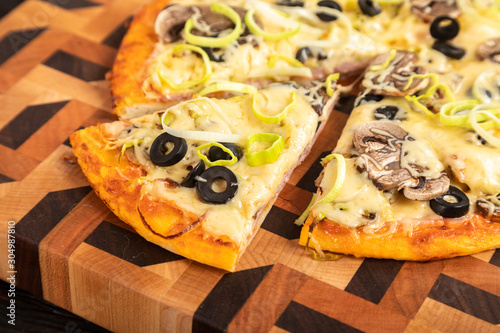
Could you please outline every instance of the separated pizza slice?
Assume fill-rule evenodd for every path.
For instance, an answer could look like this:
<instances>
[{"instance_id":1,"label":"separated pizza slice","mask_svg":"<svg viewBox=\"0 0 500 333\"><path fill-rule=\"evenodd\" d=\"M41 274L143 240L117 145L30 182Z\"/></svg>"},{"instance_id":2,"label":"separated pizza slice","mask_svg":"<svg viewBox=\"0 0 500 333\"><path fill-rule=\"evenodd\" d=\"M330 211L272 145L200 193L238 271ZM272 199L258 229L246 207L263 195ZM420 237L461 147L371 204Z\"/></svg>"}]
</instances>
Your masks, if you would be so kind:
<instances>
[{"instance_id":1,"label":"separated pizza slice","mask_svg":"<svg viewBox=\"0 0 500 333\"><path fill-rule=\"evenodd\" d=\"M500 102L499 87L500 69L497 64L489 60L471 57L459 63L448 64L449 71L430 73L416 55L407 51L392 51L376 57L364 76L360 87L361 93L333 153L323 161L324 170L317 182L318 190L301 233L300 243L321 255L326 251L363 257L386 258L424 261L470 254L500 247ZM401 76L402 67L407 72ZM455 84L458 75L460 84Z\"/></svg>"},{"instance_id":2,"label":"separated pizza slice","mask_svg":"<svg viewBox=\"0 0 500 333\"><path fill-rule=\"evenodd\" d=\"M154 0L143 8L134 18L123 40L111 72L108 77L113 98L113 110L121 118L130 118L159 110L190 98L215 82L224 81L251 84L258 88L263 88L275 82L305 82L315 80L325 80L330 74L340 72L343 78L359 76L373 56L389 49L385 41L379 41L353 28L353 19L360 13L358 8L344 13L340 7L332 7L332 1L321 2L313 1L300 2L301 6L297 7L286 1L233 1L227 2L205 1L186 2L163 0Z\"/></svg>"},{"instance_id":3,"label":"separated pizza slice","mask_svg":"<svg viewBox=\"0 0 500 333\"><path fill-rule=\"evenodd\" d=\"M193 260L234 272L239 259L257 232L271 206L293 170L306 156L317 135L321 131L337 97L335 81L326 86L324 82L309 82L307 87L294 83L273 85L261 90L248 86L232 97L222 99L199 96L166 109L145 116L93 126L76 132L71 137L73 150L84 173L97 194L119 218L131 226L144 238L169 250ZM210 89L212 94L229 87L217 85Z\"/></svg>"}]
</instances>

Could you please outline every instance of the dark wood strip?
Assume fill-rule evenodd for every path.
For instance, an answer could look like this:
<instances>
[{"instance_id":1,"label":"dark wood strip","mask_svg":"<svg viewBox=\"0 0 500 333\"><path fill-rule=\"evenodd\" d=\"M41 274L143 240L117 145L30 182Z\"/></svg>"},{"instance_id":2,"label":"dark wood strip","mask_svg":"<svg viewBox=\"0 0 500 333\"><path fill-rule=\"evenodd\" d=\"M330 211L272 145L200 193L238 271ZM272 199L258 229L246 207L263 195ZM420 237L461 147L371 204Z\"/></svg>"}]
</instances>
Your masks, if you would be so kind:
<instances>
[{"instance_id":1,"label":"dark wood strip","mask_svg":"<svg viewBox=\"0 0 500 333\"><path fill-rule=\"evenodd\" d=\"M345 289L348 292L358 296L373 303L378 304L384 296L390 286L404 264L404 261L400 261L380 259L376 259L366 258L363 262Z\"/></svg>"},{"instance_id":2,"label":"dark wood strip","mask_svg":"<svg viewBox=\"0 0 500 333\"><path fill-rule=\"evenodd\" d=\"M297 293L294 301L307 307L359 330L369 332L404 332L410 320L410 319L394 311L386 309L380 306L313 278L309 278Z\"/></svg>"},{"instance_id":3,"label":"dark wood strip","mask_svg":"<svg viewBox=\"0 0 500 333\"><path fill-rule=\"evenodd\" d=\"M141 267L166 262L168 262L185 259L183 257L175 254L147 241L136 233L131 232L106 221L103 221L85 240L86 243L124 260Z\"/></svg>"},{"instance_id":4,"label":"dark wood strip","mask_svg":"<svg viewBox=\"0 0 500 333\"><path fill-rule=\"evenodd\" d=\"M262 228L275 234L287 239L296 239L300 237L301 228L293 223L299 216L276 206L273 206L271 209L262 225Z\"/></svg>"},{"instance_id":5,"label":"dark wood strip","mask_svg":"<svg viewBox=\"0 0 500 333\"><path fill-rule=\"evenodd\" d=\"M17 273L17 282L18 286L38 296L43 297L39 258L39 251L38 247L43 238L91 191L91 187L87 186L82 188L71 189L54 192L50 192L16 224L16 258L19 258L16 262L16 267L30 267L30 269L20 269Z\"/></svg>"},{"instance_id":6,"label":"dark wood strip","mask_svg":"<svg viewBox=\"0 0 500 333\"><path fill-rule=\"evenodd\" d=\"M406 262L403 266L379 303L382 307L396 311L407 317L412 318L416 315L438 277L446 265L446 261L436 261L426 263Z\"/></svg>"},{"instance_id":7,"label":"dark wood strip","mask_svg":"<svg viewBox=\"0 0 500 333\"><path fill-rule=\"evenodd\" d=\"M98 6L101 4L92 1L86 0L42 0L44 1L68 10L75 9L90 7Z\"/></svg>"},{"instance_id":8,"label":"dark wood strip","mask_svg":"<svg viewBox=\"0 0 500 333\"><path fill-rule=\"evenodd\" d=\"M500 249L496 249L491 259L490 260L490 264L492 264L496 266L500 267Z\"/></svg>"},{"instance_id":9,"label":"dark wood strip","mask_svg":"<svg viewBox=\"0 0 500 333\"><path fill-rule=\"evenodd\" d=\"M0 66L11 57L21 50L21 49L27 45L41 33L46 29L44 27L39 29L31 29L16 31L12 31L1 40L0 41Z\"/></svg>"},{"instance_id":10,"label":"dark wood strip","mask_svg":"<svg viewBox=\"0 0 500 333\"><path fill-rule=\"evenodd\" d=\"M42 64L51 67L69 75L73 76L88 82L93 81L104 80L109 68L81 58L63 51L57 51L48 59Z\"/></svg>"},{"instance_id":11,"label":"dark wood strip","mask_svg":"<svg viewBox=\"0 0 500 333\"><path fill-rule=\"evenodd\" d=\"M329 333L333 332L354 333L363 332L359 330L307 307L301 304L292 301L280 317L276 323L276 326L292 333L298 333L310 331L313 331L317 333Z\"/></svg>"},{"instance_id":12,"label":"dark wood strip","mask_svg":"<svg viewBox=\"0 0 500 333\"><path fill-rule=\"evenodd\" d=\"M26 108L0 130L0 144L1 144L15 150L20 146L62 108L69 102L68 101L30 106Z\"/></svg>"},{"instance_id":13,"label":"dark wood strip","mask_svg":"<svg viewBox=\"0 0 500 333\"><path fill-rule=\"evenodd\" d=\"M9 177L2 174L0 174L0 184L5 183L11 182L15 181L15 180Z\"/></svg>"},{"instance_id":14,"label":"dark wood strip","mask_svg":"<svg viewBox=\"0 0 500 333\"><path fill-rule=\"evenodd\" d=\"M224 275L214 288L210 292L194 313L192 330L194 333L201 332L218 332L225 331L232 320L248 299L270 271L273 266L265 266Z\"/></svg>"},{"instance_id":15,"label":"dark wood strip","mask_svg":"<svg viewBox=\"0 0 500 333\"><path fill-rule=\"evenodd\" d=\"M325 151L319 156L308 170L302 177L296 185L296 186L309 192L316 193L317 189L315 182L318 177L323 169L323 167L321 164L321 160L331 153L331 151Z\"/></svg>"},{"instance_id":16,"label":"dark wood strip","mask_svg":"<svg viewBox=\"0 0 500 333\"><path fill-rule=\"evenodd\" d=\"M237 332L249 331L254 332L268 332L273 326L280 316L285 310L299 289L308 278L305 274L280 264L276 264L251 296L230 324L228 331Z\"/></svg>"},{"instance_id":17,"label":"dark wood strip","mask_svg":"<svg viewBox=\"0 0 500 333\"><path fill-rule=\"evenodd\" d=\"M105 38L102 42L102 44L110 46L114 48L118 49L125 34L128 30L129 25L132 19L132 17L130 17L126 19L126 20L107 36Z\"/></svg>"},{"instance_id":18,"label":"dark wood strip","mask_svg":"<svg viewBox=\"0 0 500 333\"><path fill-rule=\"evenodd\" d=\"M500 325L500 297L443 274L442 273L436 281L428 296L430 298L492 324L495 325Z\"/></svg>"}]
</instances>

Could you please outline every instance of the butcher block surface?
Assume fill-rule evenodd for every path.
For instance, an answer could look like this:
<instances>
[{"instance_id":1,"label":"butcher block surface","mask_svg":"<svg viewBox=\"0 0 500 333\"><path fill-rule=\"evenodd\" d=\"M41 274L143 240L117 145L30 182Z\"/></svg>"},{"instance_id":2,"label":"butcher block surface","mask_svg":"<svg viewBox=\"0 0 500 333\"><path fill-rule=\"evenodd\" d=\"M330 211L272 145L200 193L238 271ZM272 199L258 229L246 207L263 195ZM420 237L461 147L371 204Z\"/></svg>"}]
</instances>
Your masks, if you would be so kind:
<instances>
[{"instance_id":1,"label":"butcher block surface","mask_svg":"<svg viewBox=\"0 0 500 333\"><path fill-rule=\"evenodd\" d=\"M343 98L322 136L315 145L309 158L296 169L234 273L229 273L185 259L147 242L113 215L93 192L77 164L68 141L69 134L80 128L117 119L111 112L111 99L105 75L111 66L121 39L132 16L145 3L141 0L32 0L23 2L0 21L0 278L5 281L14 273L16 286L113 332L227 331L292 332L500 332L500 250L494 250L467 257L424 263L344 257L337 261L316 261L298 242L300 228L293 223L308 204L315 190L314 182L320 171L320 159L333 149L349 114L350 98ZM15 267L9 266L8 228L15 229Z\"/></svg>"}]
</instances>

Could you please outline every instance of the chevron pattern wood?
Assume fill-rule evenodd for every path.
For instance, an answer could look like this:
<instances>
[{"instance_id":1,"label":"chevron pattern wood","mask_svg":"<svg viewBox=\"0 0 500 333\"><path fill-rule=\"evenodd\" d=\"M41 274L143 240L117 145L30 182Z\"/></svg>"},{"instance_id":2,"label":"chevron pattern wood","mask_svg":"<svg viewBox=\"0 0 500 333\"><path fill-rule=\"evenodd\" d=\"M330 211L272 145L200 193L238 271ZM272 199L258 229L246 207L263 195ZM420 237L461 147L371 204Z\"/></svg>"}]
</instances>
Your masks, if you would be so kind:
<instances>
[{"instance_id":1,"label":"chevron pattern wood","mask_svg":"<svg viewBox=\"0 0 500 333\"><path fill-rule=\"evenodd\" d=\"M111 113L111 101L105 74L111 66L121 39L132 16L144 4L143 0L33 0L23 2L0 21L0 191L0 277L7 281L9 271L7 234L9 221L16 222L16 275L18 287L111 331L118 332L169 332L174 330L199 332L240 331L305 332L386 332L498 332L500 328L500 250L481 253L473 256L426 263L404 262L346 257L334 262L316 262L298 243L300 229L292 223L306 207L314 191L314 181L321 170L319 160L333 148L347 119L354 100L344 97L327 126L325 135L318 140L309 157L293 174L235 272L231 274L184 259L145 241L111 213L92 191L75 161L67 140L68 136L79 128L116 119Z\"/></svg>"}]
</instances>

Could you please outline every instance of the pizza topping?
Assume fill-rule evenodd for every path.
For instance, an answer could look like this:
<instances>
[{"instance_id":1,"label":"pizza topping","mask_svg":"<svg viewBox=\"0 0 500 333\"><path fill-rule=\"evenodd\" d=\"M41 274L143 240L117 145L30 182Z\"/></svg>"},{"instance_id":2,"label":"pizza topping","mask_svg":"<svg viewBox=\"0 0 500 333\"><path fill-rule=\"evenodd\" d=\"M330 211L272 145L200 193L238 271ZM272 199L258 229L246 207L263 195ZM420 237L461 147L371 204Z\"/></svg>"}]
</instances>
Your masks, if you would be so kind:
<instances>
[{"instance_id":1,"label":"pizza topping","mask_svg":"<svg viewBox=\"0 0 500 333\"><path fill-rule=\"evenodd\" d=\"M357 107L363 104L373 102L378 102L382 101L384 97L383 95L373 94L363 94L359 96L358 97L353 105L356 107Z\"/></svg>"},{"instance_id":2,"label":"pizza topping","mask_svg":"<svg viewBox=\"0 0 500 333\"><path fill-rule=\"evenodd\" d=\"M332 8L339 11L343 11L340 5L336 1L330 0L321 0L316 4L320 7L325 7ZM337 16L335 15L331 15L327 13L321 12L317 12L316 14L319 19L324 22L331 22L337 20Z\"/></svg>"},{"instance_id":3,"label":"pizza topping","mask_svg":"<svg viewBox=\"0 0 500 333\"><path fill-rule=\"evenodd\" d=\"M482 215L488 220L494 222L500 222L500 194L495 195L491 195L484 198L477 199L476 205L477 211Z\"/></svg>"},{"instance_id":4,"label":"pizza topping","mask_svg":"<svg viewBox=\"0 0 500 333\"><path fill-rule=\"evenodd\" d=\"M423 201L428 200L444 193L449 187L449 178L443 173L444 167L430 145L425 140L420 140L409 134L402 128L390 122L384 121L374 121L362 125L355 131L353 141L356 151L362 154L357 159L358 167L367 172L368 176L379 190L387 190L393 188L404 189L403 193L408 199Z\"/></svg>"},{"instance_id":5,"label":"pizza topping","mask_svg":"<svg viewBox=\"0 0 500 333\"><path fill-rule=\"evenodd\" d=\"M200 146L196 147L196 150L199 158L205 162L208 167L217 166L229 166L235 164L239 159L232 150L225 145L217 142L209 142L211 143L204 144ZM222 156L225 158L216 158L212 159L210 156L210 151L213 147L221 151L221 153L216 155ZM209 158L201 152L206 149L209 148ZM216 157L213 152L211 157ZM230 142L228 145L232 145Z\"/></svg>"},{"instance_id":6,"label":"pizza topping","mask_svg":"<svg viewBox=\"0 0 500 333\"><path fill-rule=\"evenodd\" d=\"M424 21L428 22L437 17L442 16L448 16L453 18L457 18L461 13L460 9L459 9L455 0L411 0L411 4L412 6L411 11L416 15L423 19Z\"/></svg>"},{"instance_id":7,"label":"pizza topping","mask_svg":"<svg viewBox=\"0 0 500 333\"><path fill-rule=\"evenodd\" d=\"M203 161L199 161L197 165L193 168L190 171L180 184L181 186L185 187L194 188L196 184L197 180L197 179L205 169L205 164Z\"/></svg>"},{"instance_id":8,"label":"pizza topping","mask_svg":"<svg viewBox=\"0 0 500 333\"><path fill-rule=\"evenodd\" d=\"M162 133L156 138L151 146L150 151L150 156L151 160L155 165L162 166L171 166L177 163L183 159L186 154L187 150L187 144L185 140L181 138L173 136L168 133Z\"/></svg>"},{"instance_id":9,"label":"pizza topping","mask_svg":"<svg viewBox=\"0 0 500 333\"><path fill-rule=\"evenodd\" d=\"M187 42L195 45L207 47L223 47L227 46L236 40L243 32L241 16L236 11L226 4L220 3L211 3L210 8L211 12L222 14L234 23L234 29L229 33L223 36L213 37L198 36L192 33L192 31L195 26L195 18L192 17L188 19L185 25L184 32ZM257 23L254 24L258 27Z\"/></svg>"},{"instance_id":10,"label":"pizza topping","mask_svg":"<svg viewBox=\"0 0 500 333\"><path fill-rule=\"evenodd\" d=\"M259 96L262 96L265 101L265 104L269 106L272 101L266 100L268 96L257 93L253 94L252 103L252 109L255 116L260 120L266 123L271 124L277 124L283 121L290 111L295 108L297 104L297 100L295 90L292 90L290 99L290 103L285 106L278 114L274 115L267 115L261 112L260 111L258 106L259 104ZM267 107L265 111L269 111L269 107Z\"/></svg>"},{"instance_id":11,"label":"pizza topping","mask_svg":"<svg viewBox=\"0 0 500 333\"><path fill-rule=\"evenodd\" d=\"M370 0L358 0L358 5L364 15L366 15L372 17L379 15L382 11L382 9L378 2Z\"/></svg>"},{"instance_id":12,"label":"pizza topping","mask_svg":"<svg viewBox=\"0 0 500 333\"><path fill-rule=\"evenodd\" d=\"M493 62L498 63L500 63L500 37L496 37L498 38L492 38L487 40L479 45L477 49L477 55L481 60L488 59Z\"/></svg>"},{"instance_id":13,"label":"pizza topping","mask_svg":"<svg viewBox=\"0 0 500 333\"><path fill-rule=\"evenodd\" d=\"M305 4L304 1L296 0L279 0L275 3L279 6L298 7L304 7Z\"/></svg>"},{"instance_id":14,"label":"pizza topping","mask_svg":"<svg viewBox=\"0 0 500 333\"><path fill-rule=\"evenodd\" d=\"M385 105L378 107L374 112L374 116L376 120L392 120L401 121L406 119L407 115L407 113L405 109L394 105Z\"/></svg>"},{"instance_id":15,"label":"pizza topping","mask_svg":"<svg viewBox=\"0 0 500 333\"><path fill-rule=\"evenodd\" d=\"M318 47L302 47L296 52L296 56L295 58L303 64L307 63L309 59L313 59L317 61L319 61L327 59L327 54L324 48Z\"/></svg>"},{"instance_id":16,"label":"pizza topping","mask_svg":"<svg viewBox=\"0 0 500 333\"><path fill-rule=\"evenodd\" d=\"M444 217L451 218L456 218L464 215L468 212L470 204L469 200L466 194L456 187L454 186L449 186L449 189L446 193L431 200L430 201L430 206L433 211L437 214Z\"/></svg>"},{"instance_id":17,"label":"pizza topping","mask_svg":"<svg viewBox=\"0 0 500 333\"><path fill-rule=\"evenodd\" d=\"M235 157L239 161L243 155L241 148L237 144L231 143L221 143L222 147L218 145L212 145L209 150L208 156L210 161L214 162L220 160L230 160ZM224 149L225 147L229 152Z\"/></svg>"},{"instance_id":18,"label":"pizza topping","mask_svg":"<svg viewBox=\"0 0 500 333\"><path fill-rule=\"evenodd\" d=\"M440 40L449 40L455 38L458 34L460 26L457 20L452 18L448 16L439 16L432 21L430 28L430 33L433 38Z\"/></svg>"},{"instance_id":19,"label":"pizza topping","mask_svg":"<svg viewBox=\"0 0 500 333\"><path fill-rule=\"evenodd\" d=\"M285 147L285 141L283 137L279 135L270 133L255 133L247 137L246 148L247 153L245 155L248 165L252 167L266 164L270 164L276 161Z\"/></svg>"},{"instance_id":20,"label":"pizza topping","mask_svg":"<svg viewBox=\"0 0 500 333\"><path fill-rule=\"evenodd\" d=\"M466 52L464 49L454 45L446 41L441 40L437 40L433 43L432 48L435 50L441 53L450 58L458 60L462 59L465 56Z\"/></svg>"},{"instance_id":21,"label":"pizza topping","mask_svg":"<svg viewBox=\"0 0 500 333\"><path fill-rule=\"evenodd\" d=\"M422 66L417 66L418 56L413 52L397 50L382 54L374 58L371 65L365 74L361 85L365 89L367 93L391 96L398 96L411 95L427 86L428 80L418 78L412 81L410 86L408 86L408 81L411 76L416 74L421 75L427 72Z\"/></svg>"},{"instance_id":22,"label":"pizza topping","mask_svg":"<svg viewBox=\"0 0 500 333\"><path fill-rule=\"evenodd\" d=\"M258 90L254 86L247 84L228 81L220 81L211 84L198 93L201 97L215 92L229 91L239 93L244 93L255 94Z\"/></svg>"},{"instance_id":23,"label":"pizza topping","mask_svg":"<svg viewBox=\"0 0 500 333\"><path fill-rule=\"evenodd\" d=\"M214 166L203 171L199 177L196 186L199 197L205 202L213 204L224 204L231 200L235 196L238 189L238 181L234 173L226 167L220 166Z\"/></svg>"},{"instance_id":24,"label":"pizza topping","mask_svg":"<svg viewBox=\"0 0 500 333\"><path fill-rule=\"evenodd\" d=\"M472 90L473 96L480 101L484 103L489 103L500 100L500 69L496 68L493 68L482 73L478 76L473 85Z\"/></svg>"},{"instance_id":25,"label":"pizza topping","mask_svg":"<svg viewBox=\"0 0 500 333\"><path fill-rule=\"evenodd\" d=\"M265 31L259 27L254 18L254 15L256 11L255 9L250 9L245 16L245 22L249 30L253 33L262 37L267 40L274 40L274 41L283 39L292 36L296 34L300 31L301 24L297 22L294 27L288 29L284 31L274 33Z\"/></svg>"}]
</instances>

